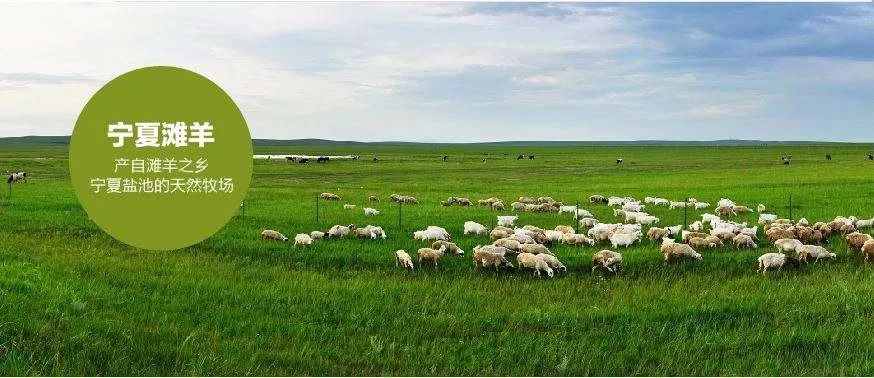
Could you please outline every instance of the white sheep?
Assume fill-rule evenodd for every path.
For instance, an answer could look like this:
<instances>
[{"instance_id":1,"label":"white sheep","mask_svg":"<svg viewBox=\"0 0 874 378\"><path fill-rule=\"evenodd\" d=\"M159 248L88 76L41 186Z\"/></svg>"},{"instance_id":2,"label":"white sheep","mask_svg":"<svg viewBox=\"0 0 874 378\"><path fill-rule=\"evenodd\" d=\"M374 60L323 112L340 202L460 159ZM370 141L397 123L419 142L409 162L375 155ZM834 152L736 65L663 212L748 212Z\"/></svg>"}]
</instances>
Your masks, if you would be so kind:
<instances>
[{"instance_id":1,"label":"white sheep","mask_svg":"<svg viewBox=\"0 0 874 378\"><path fill-rule=\"evenodd\" d=\"M782 253L765 253L758 258L758 266L757 273L760 272L765 275L768 269L776 267L778 271L781 270L786 261L786 255Z\"/></svg>"},{"instance_id":2,"label":"white sheep","mask_svg":"<svg viewBox=\"0 0 874 378\"><path fill-rule=\"evenodd\" d=\"M285 236L277 231L268 229L261 232L260 236L262 240L268 240L283 241L288 241L289 239Z\"/></svg>"},{"instance_id":3,"label":"white sheep","mask_svg":"<svg viewBox=\"0 0 874 378\"><path fill-rule=\"evenodd\" d=\"M312 245L313 241L313 239L308 234L300 233L295 236L294 243L295 246L307 246Z\"/></svg>"},{"instance_id":4,"label":"white sheep","mask_svg":"<svg viewBox=\"0 0 874 378\"><path fill-rule=\"evenodd\" d=\"M545 230L544 233L549 241L552 242L559 242L564 238L562 237L567 234L563 232L555 230Z\"/></svg>"},{"instance_id":5,"label":"white sheep","mask_svg":"<svg viewBox=\"0 0 874 378\"><path fill-rule=\"evenodd\" d=\"M712 224L721 220L722 219L718 216L713 214L706 213L701 215L703 223L707 223Z\"/></svg>"},{"instance_id":6,"label":"white sheep","mask_svg":"<svg viewBox=\"0 0 874 378\"><path fill-rule=\"evenodd\" d=\"M614 249L615 249L621 246L626 247L630 246L638 240L638 236L634 234L614 232L609 239Z\"/></svg>"},{"instance_id":7,"label":"white sheep","mask_svg":"<svg viewBox=\"0 0 874 378\"><path fill-rule=\"evenodd\" d=\"M451 240L451 237L447 230L441 227L435 226L428 226L426 229L417 231L413 233L415 240Z\"/></svg>"},{"instance_id":8,"label":"white sheep","mask_svg":"<svg viewBox=\"0 0 874 378\"><path fill-rule=\"evenodd\" d=\"M368 207L366 207L363 209L365 217L366 216L376 216L380 214L380 211L376 209Z\"/></svg>"},{"instance_id":9,"label":"white sheep","mask_svg":"<svg viewBox=\"0 0 874 378\"><path fill-rule=\"evenodd\" d=\"M313 231L310 233L310 237L313 239L323 239L325 235L325 233L321 231Z\"/></svg>"},{"instance_id":10,"label":"white sheep","mask_svg":"<svg viewBox=\"0 0 874 378\"><path fill-rule=\"evenodd\" d=\"M398 250L395 252L396 260L396 265L404 268L405 269L413 270L414 266L412 260L410 256L406 251L402 250Z\"/></svg>"},{"instance_id":11,"label":"white sheep","mask_svg":"<svg viewBox=\"0 0 874 378\"><path fill-rule=\"evenodd\" d=\"M521 253L517 255L517 265L521 268L528 268L534 270L534 276L541 277L541 271L545 272L549 277L553 277L554 274L552 270L542 257L528 253Z\"/></svg>"},{"instance_id":12,"label":"white sheep","mask_svg":"<svg viewBox=\"0 0 874 378\"><path fill-rule=\"evenodd\" d=\"M464 235L474 234L475 235L485 235L489 233L485 226L476 222L472 221L466 221L463 226L464 231Z\"/></svg>"},{"instance_id":13,"label":"white sheep","mask_svg":"<svg viewBox=\"0 0 874 378\"><path fill-rule=\"evenodd\" d=\"M343 207L344 210L351 210L356 208L356 205L352 204L344 204Z\"/></svg>"},{"instance_id":14,"label":"white sheep","mask_svg":"<svg viewBox=\"0 0 874 378\"><path fill-rule=\"evenodd\" d=\"M735 202L729 199L722 198L717 202L717 207L722 208L731 208L735 206Z\"/></svg>"},{"instance_id":15,"label":"white sheep","mask_svg":"<svg viewBox=\"0 0 874 378\"><path fill-rule=\"evenodd\" d=\"M679 235L681 232L683 228L683 226L681 225L677 225L673 226L665 227L665 231L666 229L668 231L670 235Z\"/></svg>"},{"instance_id":16,"label":"white sheep","mask_svg":"<svg viewBox=\"0 0 874 378\"><path fill-rule=\"evenodd\" d=\"M669 205L669 209L685 208L688 206L687 202L683 202L671 201Z\"/></svg>"},{"instance_id":17,"label":"white sheep","mask_svg":"<svg viewBox=\"0 0 874 378\"><path fill-rule=\"evenodd\" d=\"M802 242L796 239L786 238L775 240L774 245L778 252L795 252L802 248L803 245Z\"/></svg>"},{"instance_id":18,"label":"white sheep","mask_svg":"<svg viewBox=\"0 0 874 378\"><path fill-rule=\"evenodd\" d=\"M815 263L823 258L827 258L836 259L836 254L831 252L827 251L824 247L815 245L803 245L798 251L797 249L798 254L806 260L806 257L811 257L815 259Z\"/></svg>"},{"instance_id":19,"label":"white sheep","mask_svg":"<svg viewBox=\"0 0 874 378\"><path fill-rule=\"evenodd\" d=\"M709 208L711 206L710 203L704 202L695 202L694 204L694 208L697 210Z\"/></svg>"},{"instance_id":20,"label":"white sheep","mask_svg":"<svg viewBox=\"0 0 874 378\"><path fill-rule=\"evenodd\" d=\"M579 227L584 228L589 228L599 223L598 219L592 218L581 218L578 223L579 223Z\"/></svg>"},{"instance_id":21,"label":"white sheep","mask_svg":"<svg viewBox=\"0 0 874 378\"><path fill-rule=\"evenodd\" d=\"M778 217L778 216L774 214L770 214L763 213L759 214L758 223L760 225L768 225L777 221Z\"/></svg>"},{"instance_id":22,"label":"white sheep","mask_svg":"<svg viewBox=\"0 0 874 378\"><path fill-rule=\"evenodd\" d=\"M510 215L506 216L497 216L497 221L499 226L512 227L513 227L515 222L518 218L518 216L515 216Z\"/></svg>"},{"instance_id":23,"label":"white sheep","mask_svg":"<svg viewBox=\"0 0 874 378\"><path fill-rule=\"evenodd\" d=\"M354 225L345 226L339 225L334 225L329 229L328 233L327 233L329 237L343 237L349 234Z\"/></svg>"},{"instance_id":24,"label":"white sheep","mask_svg":"<svg viewBox=\"0 0 874 378\"><path fill-rule=\"evenodd\" d=\"M639 224L648 225L657 224L661 221L660 220L659 218L651 215L645 214L644 215L636 217L636 222Z\"/></svg>"},{"instance_id":25,"label":"white sheep","mask_svg":"<svg viewBox=\"0 0 874 378\"><path fill-rule=\"evenodd\" d=\"M766 206L763 204L758 204L757 208L757 212L760 213L762 213L766 211Z\"/></svg>"},{"instance_id":26,"label":"white sheep","mask_svg":"<svg viewBox=\"0 0 874 378\"><path fill-rule=\"evenodd\" d=\"M566 273L567 269L565 265L560 262L554 255L548 254L538 254L538 257L542 258L545 263L554 271L560 273Z\"/></svg>"},{"instance_id":27,"label":"white sheep","mask_svg":"<svg viewBox=\"0 0 874 378\"><path fill-rule=\"evenodd\" d=\"M699 232L704 229L704 226L702 222L700 221L695 221L689 225L689 230L690 230L694 232Z\"/></svg>"},{"instance_id":28,"label":"white sheep","mask_svg":"<svg viewBox=\"0 0 874 378\"><path fill-rule=\"evenodd\" d=\"M758 247L752 238L748 235L743 233L737 235L732 239L733 243L737 249L744 248L750 248L754 249L758 248Z\"/></svg>"}]
</instances>

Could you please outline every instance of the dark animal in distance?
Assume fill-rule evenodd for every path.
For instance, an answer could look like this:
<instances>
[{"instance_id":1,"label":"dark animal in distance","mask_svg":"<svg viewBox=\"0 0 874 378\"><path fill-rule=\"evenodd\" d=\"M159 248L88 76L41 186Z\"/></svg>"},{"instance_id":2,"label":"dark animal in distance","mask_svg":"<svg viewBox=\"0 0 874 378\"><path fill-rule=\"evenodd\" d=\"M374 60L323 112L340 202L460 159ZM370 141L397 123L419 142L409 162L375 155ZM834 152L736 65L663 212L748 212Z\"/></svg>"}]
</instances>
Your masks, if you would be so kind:
<instances>
[{"instance_id":1,"label":"dark animal in distance","mask_svg":"<svg viewBox=\"0 0 874 378\"><path fill-rule=\"evenodd\" d=\"M309 162L309 159L307 158L300 158L298 161L298 163L303 164L305 164Z\"/></svg>"},{"instance_id":2,"label":"dark animal in distance","mask_svg":"<svg viewBox=\"0 0 874 378\"><path fill-rule=\"evenodd\" d=\"M868 154L867 156L868 160L874 160L874 154Z\"/></svg>"},{"instance_id":3,"label":"dark animal in distance","mask_svg":"<svg viewBox=\"0 0 874 378\"><path fill-rule=\"evenodd\" d=\"M528 156L529 160L533 160L535 159L535 155L530 155Z\"/></svg>"},{"instance_id":4,"label":"dark animal in distance","mask_svg":"<svg viewBox=\"0 0 874 378\"><path fill-rule=\"evenodd\" d=\"M524 159L524 155L520 154L519 156L518 154L517 160L521 160Z\"/></svg>"},{"instance_id":5,"label":"dark animal in distance","mask_svg":"<svg viewBox=\"0 0 874 378\"><path fill-rule=\"evenodd\" d=\"M620 158L616 160L616 165L620 165L622 164L624 160L623 158Z\"/></svg>"},{"instance_id":6,"label":"dark animal in distance","mask_svg":"<svg viewBox=\"0 0 874 378\"><path fill-rule=\"evenodd\" d=\"M324 163L328 162L330 158L326 156L322 156L318 157L316 162L319 163Z\"/></svg>"},{"instance_id":7,"label":"dark animal in distance","mask_svg":"<svg viewBox=\"0 0 874 378\"><path fill-rule=\"evenodd\" d=\"M832 160L832 156L831 154L827 154L826 156L826 160L832 161L830 160Z\"/></svg>"},{"instance_id":8,"label":"dark animal in distance","mask_svg":"<svg viewBox=\"0 0 874 378\"><path fill-rule=\"evenodd\" d=\"M448 159L448 155L443 155L442 159L445 163Z\"/></svg>"}]
</instances>

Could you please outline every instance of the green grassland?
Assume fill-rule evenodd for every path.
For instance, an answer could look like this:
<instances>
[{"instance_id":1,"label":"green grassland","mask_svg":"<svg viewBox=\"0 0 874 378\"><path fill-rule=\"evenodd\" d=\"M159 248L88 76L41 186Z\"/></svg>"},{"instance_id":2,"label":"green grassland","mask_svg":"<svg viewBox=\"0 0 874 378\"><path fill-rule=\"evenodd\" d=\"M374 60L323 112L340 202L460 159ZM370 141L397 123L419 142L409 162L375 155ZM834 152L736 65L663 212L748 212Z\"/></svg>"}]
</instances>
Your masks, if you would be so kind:
<instances>
[{"instance_id":1,"label":"green grassland","mask_svg":"<svg viewBox=\"0 0 874 378\"><path fill-rule=\"evenodd\" d=\"M738 251L728 247L704 252L704 260L663 264L657 243L646 241L624 250L626 271L614 278L590 273L591 255L600 247L551 247L570 270L552 279L538 279L523 271L499 273L475 269L469 257L446 256L438 268L425 267L410 273L394 267L394 250L414 251L427 243L413 241L411 232L429 225L444 226L465 251L488 238L461 235L463 221L472 220L494 226L496 212L483 208L441 207L438 202L452 195L478 199L496 196L510 202L517 197L549 195L568 204L578 201L603 220L613 220L610 208L584 203L591 194L679 199L689 196L713 203L723 196L753 207L759 203L788 218L788 197L793 196L793 217L824 221L837 215L874 217L874 162L866 161L867 145L782 145L774 147L508 146L364 145L257 146L256 153L362 154L362 160L303 165L276 161L256 161L245 210L213 237L184 250L157 252L134 249L114 241L89 221L70 186L64 146L0 147L0 170L28 170L31 182L16 185L11 198L0 196L0 375L874 375L874 263L867 267L839 236L827 246L839 255L837 261L790 267L765 277L756 273L756 258L766 250ZM259 231L271 227L289 236L338 224L383 225L388 240L323 240L306 249L258 240ZM573 222L566 215L521 213L519 223L548 228ZM403 207L399 225L398 206L386 200L391 192L417 196L422 203ZM380 216L366 219L360 209L370 194L382 196ZM682 222L683 210L652 209L665 226ZM340 202L321 202L318 223L315 216L316 195L326 190L343 196ZM780 154L793 154L792 166L780 165ZM518 153L536 154L536 160L515 160ZM360 205L355 211L342 210L343 202ZM617 156L626 159L622 168L614 165ZM755 214L740 218L754 223Z\"/></svg>"}]
</instances>

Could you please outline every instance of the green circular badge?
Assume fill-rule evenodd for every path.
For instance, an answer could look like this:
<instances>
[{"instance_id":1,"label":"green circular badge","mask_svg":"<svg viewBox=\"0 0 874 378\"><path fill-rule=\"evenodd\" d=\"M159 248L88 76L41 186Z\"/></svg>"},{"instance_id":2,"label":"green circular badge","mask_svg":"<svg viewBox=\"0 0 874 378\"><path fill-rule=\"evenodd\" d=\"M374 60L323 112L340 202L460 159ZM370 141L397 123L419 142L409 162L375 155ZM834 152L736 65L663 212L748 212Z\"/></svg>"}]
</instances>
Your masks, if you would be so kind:
<instances>
[{"instance_id":1,"label":"green circular badge","mask_svg":"<svg viewBox=\"0 0 874 378\"><path fill-rule=\"evenodd\" d=\"M85 210L94 222L117 240L136 247L153 250L167 250L188 247L213 235L238 211L251 180L253 152L250 134L241 112L229 96L212 81L191 71L172 67L147 67L123 74L102 87L87 103L78 118L70 141L69 154L70 175L76 193Z\"/></svg>"}]
</instances>

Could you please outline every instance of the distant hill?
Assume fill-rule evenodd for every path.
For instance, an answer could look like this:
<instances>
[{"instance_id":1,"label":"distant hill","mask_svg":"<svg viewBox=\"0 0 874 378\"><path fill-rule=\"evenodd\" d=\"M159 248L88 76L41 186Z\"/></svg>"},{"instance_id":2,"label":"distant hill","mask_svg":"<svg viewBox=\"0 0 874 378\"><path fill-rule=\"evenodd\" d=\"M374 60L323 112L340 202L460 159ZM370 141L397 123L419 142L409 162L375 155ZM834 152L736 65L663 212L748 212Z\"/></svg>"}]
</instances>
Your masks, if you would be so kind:
<instances>
[{"instance_id":1,"label":"distant hill","mask_svg":"<svg viewBox=\"0 0 874 378\"><path fill-rule=\"evenodd\" d=\"M672 141L650 140L626 141L509 141L466 143L434 142L407 142L395 141L373 142L342 141L319 139L292 139L288 140L268 139L253 139L254 146L341 146L345 145L360 146L409 146L460 145L544 147L553 146L756 146L845 144L845 142L787 141L733 140L696 141ZM24 136L20 137L0 137L0 146L43 146L47 145L60 146L69 144L70 136Z\"/></svg>"}]
</instances>

